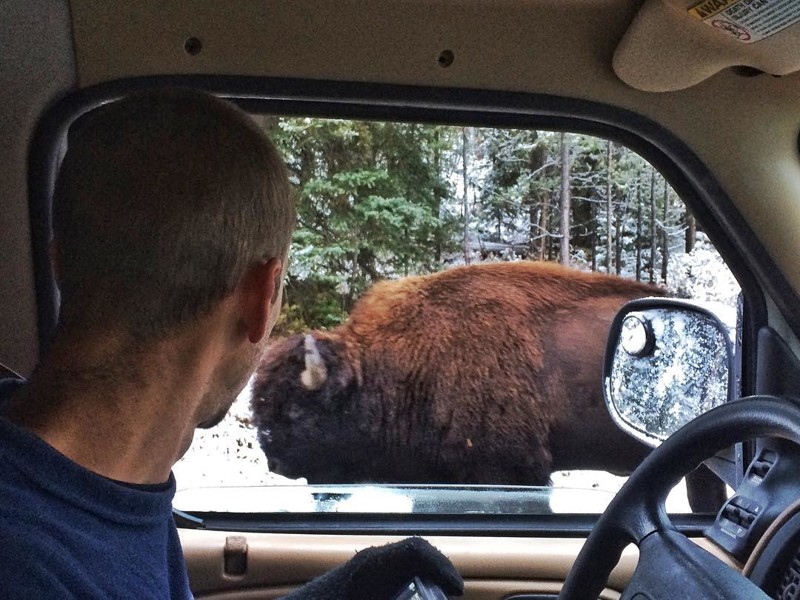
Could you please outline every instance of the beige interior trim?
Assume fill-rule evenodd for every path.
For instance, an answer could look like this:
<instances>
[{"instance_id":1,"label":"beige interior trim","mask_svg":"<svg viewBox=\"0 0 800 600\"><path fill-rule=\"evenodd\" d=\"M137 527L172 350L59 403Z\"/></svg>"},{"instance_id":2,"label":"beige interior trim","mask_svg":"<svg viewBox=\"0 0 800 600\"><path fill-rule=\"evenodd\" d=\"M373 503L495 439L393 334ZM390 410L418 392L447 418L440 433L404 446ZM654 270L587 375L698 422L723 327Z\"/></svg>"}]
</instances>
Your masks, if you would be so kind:
<instances>
[{"instance_id":1,"label":"beige interior trim","mask_svg":"<svg viewBox=\"0 0 800 600\"><path fill-rule=\"evenodd\" d=\"M345 562L361 549L400 540L404 536L334 535L310 534L246 534L248 549L248 568L245 575L233 577L223 574L223 550L226 537L231 533L199 530L179 530L193 591L197 597L226 597L207 595L247 588L271 589L280 588L284 594L286 588L301 584ZM583 544L584 539L569 539L424 536L449 557L477 595L468 598L495 598L499 596L484 594L476 583L490 581L492 589L511 589L503 581L519 582L523 591L551 591L563 581ZM609 589L604 597L613 600L630 578L638 558L638 550L630 545L609 579Z\"/></svg>"},{"instance_id":2,"label":"beige interior trim","mask_svg":"<svg viewBox=\"0 0 800 600\"><path fill-rule=\"evenodd\" d=\"M366 547L385 544L403 538L395 536L253 533L245 534L248 547L248 570L243 576L228 576L223 571L223 549L228 535L243 535L226 532L197 530L179 530L193 591L198 598L277 598L299 585L345 562L357 551ZM557 593L585 540L577 538L554 538L426 536L429 541L451 558L467 583L467 599L492 600L513 593ZM609 600L617 598L633 574L638 558L638 549L629 545L609 579L609 587L602 597ZM741 567L720 549L705 538L693 540L738 571ZM259 590L250 596L242 594L241 589Z\"/></svg>"},{"instance_id":3,"label":"beige interior trim","mask_svg":"<svg viewBox=\"0 0 800 600\"><path fill-rule=\"evenodd\" d=\"M3 108L3 117L0 121L0 180L2 184L2 233L0 239L0 360L12 371L29 377L39 357L37 313L37 303L44 300L36 298L29 221L27 170L31 137L37 121L48 104L75 85L75 65L73 57L70 14L66 0L3 0L0 21L0 82L0 104Z\"/></svg>"},{"instance_id":4,"label":"beige interior trim","mask_svg":"<svg viewBox=\"0 0 800 600\"><path fill-rule=\"evenodd\" d=\"M800 54L796 50L800 45L800 25L795 24L759 41L748 43L725 31L705 23L690 12L691 7L706 6L711 13L723 6L737 4L737 0L648 0L642 7L615 52L613 62L614 71L625 83L639 90L657 92L681 90L699 83L726 68L734 66L748 66L773 75L784 75L800 70ZM787 7L786 14L790 15L789 0L765 3L752 11L767 11L782 3ZM742 36L750 35L743 28Z\"/></svg>"}]
</instances>

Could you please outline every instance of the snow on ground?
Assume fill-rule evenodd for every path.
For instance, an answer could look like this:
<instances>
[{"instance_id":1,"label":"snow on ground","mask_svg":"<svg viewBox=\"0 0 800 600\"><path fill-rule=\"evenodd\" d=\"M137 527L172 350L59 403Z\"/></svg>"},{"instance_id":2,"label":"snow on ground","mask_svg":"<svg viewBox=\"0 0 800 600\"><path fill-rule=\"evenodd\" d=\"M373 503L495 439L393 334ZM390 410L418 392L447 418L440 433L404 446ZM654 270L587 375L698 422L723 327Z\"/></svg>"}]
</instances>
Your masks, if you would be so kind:
<instances>
[{"instance_id":1,"label":"snow on ground","mask_svg":"<svg viewBox=\"0 0 800 600\"><path fill-rule=\"evenodd\" d=\"M258 445L255 431L249 424L250 384L239 395L224 420L216 427L206 430L196 429L192 445L184 456L173 468L179 490L189 488L221 486L235 486L272 485L285 483L290 480L269 472L266 458Z\"/></svg>"}]
</instances>

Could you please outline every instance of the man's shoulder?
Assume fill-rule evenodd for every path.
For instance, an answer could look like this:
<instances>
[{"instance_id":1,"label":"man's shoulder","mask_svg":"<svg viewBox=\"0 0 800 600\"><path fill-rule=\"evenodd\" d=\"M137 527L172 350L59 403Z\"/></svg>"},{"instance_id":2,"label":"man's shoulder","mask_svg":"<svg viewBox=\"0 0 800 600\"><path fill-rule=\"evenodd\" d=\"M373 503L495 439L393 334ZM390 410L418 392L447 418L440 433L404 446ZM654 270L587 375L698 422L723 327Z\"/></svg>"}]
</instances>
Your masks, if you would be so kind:
<instances>
[{"instance_id":1,"label":"man's shoulder","mask_svg":"<svg viewBox=\"0 0 800 600\"><path fill-rule=\"evenodd\" d=\"M81 528L72 529L68 522L46 515L44 525L27 514L0 514L0 565L1 597L24 598L74 598L101 599L113 597L134 597L141 598L160 597L183 600L192 598L177 534L174 530L161 539L138 536L126 536L118 531L85 531Z\"/></svg>"}]
</instances>

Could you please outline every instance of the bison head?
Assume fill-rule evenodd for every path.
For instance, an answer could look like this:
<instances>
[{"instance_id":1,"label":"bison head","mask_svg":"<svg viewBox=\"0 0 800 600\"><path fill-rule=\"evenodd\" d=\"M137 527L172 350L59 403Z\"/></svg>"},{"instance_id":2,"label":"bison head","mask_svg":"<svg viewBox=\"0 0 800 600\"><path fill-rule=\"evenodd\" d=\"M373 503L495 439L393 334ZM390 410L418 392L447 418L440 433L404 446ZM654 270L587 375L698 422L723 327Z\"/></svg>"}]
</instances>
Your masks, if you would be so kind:
<instances>
[{"instance_id":1,"label":"bison head","mask_svg":"<svg viewBox=\"0 0 800 600\"><path fill-rule=\"evenodd\" d=\"M258 370L254 384L251 407L260 445L268 459L270 470L290 478L305 477L312 483L327 483L346 480L348 475L362 468L365 460L357 416L357 379L354 366L347 354L345 344L335 332L316 332L289 337L269 347Z\"/></svg>"}]
</instances>

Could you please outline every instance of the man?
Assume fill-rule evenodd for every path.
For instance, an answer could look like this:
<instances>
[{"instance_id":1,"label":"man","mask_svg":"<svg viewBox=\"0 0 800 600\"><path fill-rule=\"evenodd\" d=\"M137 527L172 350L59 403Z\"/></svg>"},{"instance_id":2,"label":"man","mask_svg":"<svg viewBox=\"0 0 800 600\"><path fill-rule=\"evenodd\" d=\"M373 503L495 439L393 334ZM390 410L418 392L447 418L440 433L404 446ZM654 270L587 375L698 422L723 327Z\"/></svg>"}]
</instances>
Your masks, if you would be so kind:
<instances>
[{"instance_id":1,"label":"man","mask_svg":"<svg viewBox=\"0 0 800 600\"><path fill-rule=\"evenodd\" d=\"M3 597L68 598L185 598L192 597L170 505L176 486L170 469L191 444L194 428L217 425L257 365L280 309L282 282L295 215L286 169L275 148L247 115L227 103L198 92L173 90L135 94L94 111L73 124L54 193L52 261L61 296L59 323L52 344L31 377L0 406L0 580ZM414 539L385 550L370 550L322 580L341 597L356 597L367 567L398 551L422 568L447 573L444 582L457 592L460 582L447 561L428 546Z\"/></svg>"}]
</instances>

